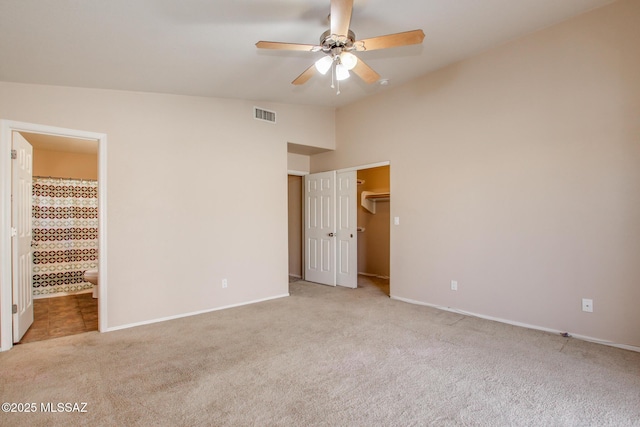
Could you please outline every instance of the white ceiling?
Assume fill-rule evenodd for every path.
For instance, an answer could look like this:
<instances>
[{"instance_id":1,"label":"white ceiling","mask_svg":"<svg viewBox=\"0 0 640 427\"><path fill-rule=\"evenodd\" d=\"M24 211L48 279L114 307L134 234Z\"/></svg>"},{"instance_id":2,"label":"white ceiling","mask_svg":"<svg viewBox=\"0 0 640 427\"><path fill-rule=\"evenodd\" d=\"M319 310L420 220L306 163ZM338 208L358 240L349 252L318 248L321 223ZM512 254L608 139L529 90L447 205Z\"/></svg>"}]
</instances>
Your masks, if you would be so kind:
<instances>
[{"instance_id":1,"label":"white ceiling","mask_svg":"<svg viewBox=\"0 0 640 427\"><path fill-rule=\"evenodd\" d=\"M354 76L340 85L342 93L338 96L330 87L330 77L316 75L305 86L295 87L289 83L316 60L322 53L267 51L257 49L254 44L260 40L318 44L321 33L328 28L329 0L0 0L0 80L4 81L246 99L301 104L340 106L397 85L464 58L611 2L605 0L355 0L351 28L359 39L422 28L426 35L423 45L360 53L360 57L391 83L387 86L367 85Z\"/></svg>"}]
</instances>

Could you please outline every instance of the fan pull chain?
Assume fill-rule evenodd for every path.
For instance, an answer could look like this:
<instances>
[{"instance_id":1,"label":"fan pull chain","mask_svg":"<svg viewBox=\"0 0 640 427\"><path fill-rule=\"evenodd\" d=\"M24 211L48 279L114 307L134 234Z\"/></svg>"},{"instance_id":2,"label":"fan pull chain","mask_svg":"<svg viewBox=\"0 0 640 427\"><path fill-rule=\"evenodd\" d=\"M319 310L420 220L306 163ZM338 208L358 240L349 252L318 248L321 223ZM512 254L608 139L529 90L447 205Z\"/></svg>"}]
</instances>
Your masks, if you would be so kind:
<instances>
[{"instance_id":1,"label":"fan pull chain","mask_svg":"<svg viewBox=\"0 0 640 427\"><path fill-rule=\"evenodd\" d=\"M333 62L331 66L331 75L332 79L331 86L332 89L335 88L335 83L334 85L335 79L335 62Z\"/></svg>"},{"instance_id":2,"label":"fan pull chain","mask_svg":"<svg viewBox=\"0 0 640 427\"><path fill-rule=\"evenodd\" d=\"M337 65L338 63L337 58L339 57L334 57L334 60L332 64L332 82L331 87L332 89L337 88L336 96L340 94L340 82L337 78Z\"/></svg>"}]
</instances>

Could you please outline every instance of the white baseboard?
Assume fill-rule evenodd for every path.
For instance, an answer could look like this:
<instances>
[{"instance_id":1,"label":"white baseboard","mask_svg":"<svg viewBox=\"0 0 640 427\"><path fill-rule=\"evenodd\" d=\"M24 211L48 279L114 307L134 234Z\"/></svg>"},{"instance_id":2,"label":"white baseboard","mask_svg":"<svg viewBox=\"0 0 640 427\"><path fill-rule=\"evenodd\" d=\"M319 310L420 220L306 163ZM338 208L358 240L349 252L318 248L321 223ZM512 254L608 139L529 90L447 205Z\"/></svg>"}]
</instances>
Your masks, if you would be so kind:
<instances>
[{"instance_id":1,"label":"white baseboard","mask_svg":"<svg viewBox=\"0 0 640 427\"><path fill-rule=\"evenodd\" d=\"M266 298L235 304L209 309L203 310L171 316L155 319L107 328L105 331L99 331L102 332L110 332L140 326L156 323L192 316L223 310L231 308L243 306L258 303L290 296L290 293L284 294Z\"/></svg>"},{"instance_id":2,"label":"white baseboard","mask_svg":"<svg viewBox=\"0 0 640 427\"><path fill-rule=\"evenodd\" d=\"M411 299L391 295L390 298L396 300L412 304L426 306L467 316L471 316L525 328L547 332L558 334L569 333L571 337L590 342L606 345L631 351L640 352L640 347L616 343L587 336L573 334L567 331L562 331L535 325L489 316L484 315L448 307L441 306Z\"/></svg>"}]
</instances>

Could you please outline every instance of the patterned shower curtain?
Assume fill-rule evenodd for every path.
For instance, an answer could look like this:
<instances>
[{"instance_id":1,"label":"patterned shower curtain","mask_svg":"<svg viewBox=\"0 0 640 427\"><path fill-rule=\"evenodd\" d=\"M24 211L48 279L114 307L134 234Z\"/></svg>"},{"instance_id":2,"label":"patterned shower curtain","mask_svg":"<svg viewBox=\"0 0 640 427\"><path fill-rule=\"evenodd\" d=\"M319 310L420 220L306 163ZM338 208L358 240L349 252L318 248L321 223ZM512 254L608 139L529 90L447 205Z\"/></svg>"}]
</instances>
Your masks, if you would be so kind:
<instances>
[{"instance_id":1,"label":"patterned shower curtain","mask_svg":"<svg viewBox=\"0 0 640 427\"><path fill-rule=\"evenodd\" d=\"M33 291L34 297L62 293L71 293L92 288L92 284L83 280L83 275L86 270L97 268L98 230L98 214L97 181L68 179L33 177L33 228L34 238Z\"/></svg>"}]
</instances>

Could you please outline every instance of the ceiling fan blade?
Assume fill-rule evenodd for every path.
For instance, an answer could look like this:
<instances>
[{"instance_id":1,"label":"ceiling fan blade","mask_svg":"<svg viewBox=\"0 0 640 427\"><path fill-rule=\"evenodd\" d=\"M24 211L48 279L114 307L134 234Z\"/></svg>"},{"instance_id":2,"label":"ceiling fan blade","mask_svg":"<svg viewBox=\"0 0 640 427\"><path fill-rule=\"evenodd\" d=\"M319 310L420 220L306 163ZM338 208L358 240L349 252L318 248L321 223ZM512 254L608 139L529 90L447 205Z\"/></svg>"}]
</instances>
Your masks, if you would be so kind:
<instances>
[{"instance_id":1,"label":"ceiling fan blade","mask_svg":"<svg viewBox=\"0 0 640 427\"><path fill-rule=\"evenodd\" d=\"M311 66L302 73L293 81L292 82L293 85L302 85L304 84L315 74L316 70L315 64L312 64Z\"/></svg>"},{"instance_id":2,"label":"ceiling fan blade","mask_svg":"<svg viewBox=\"0 0 640 427\"><path fill-rule=\"evenodd\" d=\"M358 59L357 64L351 71L357 75L364 81L369 84L376 82L380 79L380 75L359 58Z\"/></svg>"},{"instance_id":3,"label":"ceiling fan blade","mask_svg":"<svg viewBox=\"0 0 640 427\"><path fill-rule=\"evenodd\" d=\"M348 35L353 6L353 0L331 0L330 22L331 26L331 34L335 35L344 36Z\"/></svg>"},{"instance_id":4,"label":"ceiling fan blade","mask_svg":"<svg viewBox=\"0 0 640 427\"><path fill-rule=\"evenodd\" d=\"M316 47L315 45L305 44L286 43L280 42L260 41L256 43L256 47L263 49L290 50L288 51L306 51L311 52Z\"/></svg>"},{"instance_id":5,"label":"ceiling fan blade","mask_svg":"<svg viewBox=\"0 0 640 427\"><path fill-rule=\"evenodd\" d=\"M368 51L389 48L422 43L425 35L422 29L393 34L375 37L367 39L356 41L354 45L357 51Z\"/></svg>"}]
</instances>

